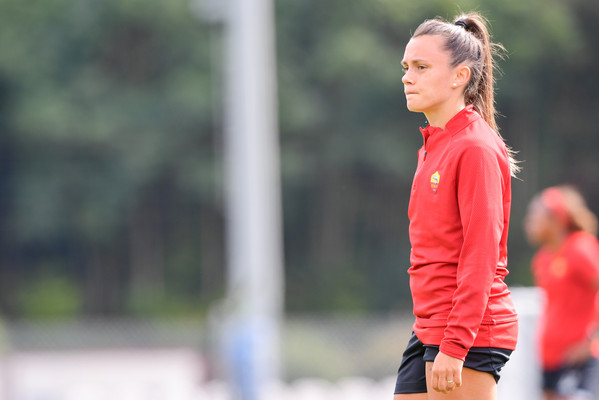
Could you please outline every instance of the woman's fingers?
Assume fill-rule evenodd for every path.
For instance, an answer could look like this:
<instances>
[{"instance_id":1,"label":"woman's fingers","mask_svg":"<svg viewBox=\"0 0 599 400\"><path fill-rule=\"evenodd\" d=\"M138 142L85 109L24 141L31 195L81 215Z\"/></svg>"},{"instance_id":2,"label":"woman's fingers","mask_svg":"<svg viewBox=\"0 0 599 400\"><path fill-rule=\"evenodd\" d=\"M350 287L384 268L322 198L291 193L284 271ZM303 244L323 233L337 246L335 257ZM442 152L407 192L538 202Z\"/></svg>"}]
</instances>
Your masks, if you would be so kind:
<instances>
[{"instance_id":1,"label":"woman's fingers","mask_svg":"<svg viewBox=\"0 0 599 400\"><path fill-rule=\"evenodd\" d=\"M461 360L448 356L440 352L433 363L428 363L429 368L430 383L433 390L444 393L448 393L462 385L461 372L463 364Z\"/></svg>"},{"instance_id":2,"label":"woman's fingers","mask_svg":"<svg viewBox=\"0 0 599 400\"><path fill-rule=\"evenodd\" d=\"M456 375L454 375L454 379L453 379L455 387L459 387L462 386L462 381L461 372Z\"/></svg>"},{"instance_id":3,"label":"woman's fingers","mask_svg":"<svg viewBox=\"0 0 599 400\"><path fill-rule=\"evenodd\" d=\"M440 371L433 368L431 375L431 386L434 390L438 392L447 393L451 391L457 387L455 380L453 379L453 375L449 375L446 371Z\"/></svg>"}]
</instances>

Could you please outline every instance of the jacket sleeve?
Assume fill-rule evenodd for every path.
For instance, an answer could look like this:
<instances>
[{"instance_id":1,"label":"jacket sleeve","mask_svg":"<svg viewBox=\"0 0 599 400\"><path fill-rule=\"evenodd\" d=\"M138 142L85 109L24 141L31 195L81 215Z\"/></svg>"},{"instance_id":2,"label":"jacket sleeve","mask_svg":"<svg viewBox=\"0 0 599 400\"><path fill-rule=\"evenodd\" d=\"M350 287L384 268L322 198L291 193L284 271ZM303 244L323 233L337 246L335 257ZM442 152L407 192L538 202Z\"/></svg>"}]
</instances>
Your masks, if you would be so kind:
<instances>
[{"instance_id":1,"label":"jacket sleeve","mask_svg":"<svg viewBox=\"0 0 599 400\"><path fill-rule=\"evenodd\" d=\"M482 145L474 145L464 150L458 162L456 174L457 198L463 233L463 241L457 269L457 288L452 299L452 307L439 351L450 356L464 360L468 351L473 344L483 319L487 306L499 259L500 243L504 227L504 194L506 186L505 179L510 179L508 167L507 177L504 178L507 162L507 154L503 155L496 150Z\"/></svg>"}]
</instances>

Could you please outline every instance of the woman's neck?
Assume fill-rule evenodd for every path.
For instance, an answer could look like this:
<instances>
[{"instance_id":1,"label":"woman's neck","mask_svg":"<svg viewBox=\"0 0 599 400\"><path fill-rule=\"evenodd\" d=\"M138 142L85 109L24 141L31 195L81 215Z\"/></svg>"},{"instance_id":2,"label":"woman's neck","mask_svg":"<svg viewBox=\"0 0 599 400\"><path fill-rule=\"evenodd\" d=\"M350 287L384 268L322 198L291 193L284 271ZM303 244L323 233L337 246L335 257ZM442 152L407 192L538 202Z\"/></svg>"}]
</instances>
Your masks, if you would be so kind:
<instances>
[{"instance_id":1,"label":"woman's neck","mask_svg":"<svg viewBox=\"0 0 599 400\"><path fill-rule=\"evenodd\" d=\"M425 111L425 115L430 126L436 127L444 129L446 125L452 118L466 107L465 103L461 101L453 103L449 104L439 109L426 112Z\"/></svg>"},{"instance_id":2,"label":"woman's neck","mask_svg":"<svg viewBox=\"0 0 599 400\"><path fill-rule=\"evenodd\" d=\"M566 230L562 230L554 233L549 239L546 243L546 245L549 249L550 251L554 253L559 251L568 237L570 233Z\"/></svg>"}]
</instances>

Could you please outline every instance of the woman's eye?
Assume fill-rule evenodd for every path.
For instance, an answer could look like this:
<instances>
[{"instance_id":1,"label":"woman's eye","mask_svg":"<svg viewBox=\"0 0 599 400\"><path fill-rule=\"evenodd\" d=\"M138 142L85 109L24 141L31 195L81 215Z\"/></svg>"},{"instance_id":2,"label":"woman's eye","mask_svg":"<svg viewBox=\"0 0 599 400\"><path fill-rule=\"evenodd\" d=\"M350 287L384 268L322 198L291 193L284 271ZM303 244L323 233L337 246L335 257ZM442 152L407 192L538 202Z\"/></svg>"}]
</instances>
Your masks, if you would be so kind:
<instances>
[{"instance_id":1,"label":"woman's eye","mask_svg":"<svg viewBox=\"0 0 599 400\"><path fill-rule=\"evenodd\" d=\"M426 66L422 65L417 66L417 69L420 70L425 70L426 68Z\"/></svg>"},{"instance_id":2,"label":"woman's eye","mask_svg":"<svg viewBox=\"0 0 599 400\"><path fill-rule=\"evenodd\" d=\"M406 66L402 66L402 70L405 74L408 70L408 67Z\"/></svg>"}]
</instances>

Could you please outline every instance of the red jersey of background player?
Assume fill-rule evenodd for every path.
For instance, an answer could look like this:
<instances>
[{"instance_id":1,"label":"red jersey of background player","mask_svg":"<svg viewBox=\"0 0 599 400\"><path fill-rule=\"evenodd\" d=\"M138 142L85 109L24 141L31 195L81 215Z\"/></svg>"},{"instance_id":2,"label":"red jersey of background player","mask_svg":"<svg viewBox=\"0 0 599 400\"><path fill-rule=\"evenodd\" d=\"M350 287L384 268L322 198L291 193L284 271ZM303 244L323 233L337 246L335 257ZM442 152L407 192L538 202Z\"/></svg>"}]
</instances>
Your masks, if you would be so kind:
<instances>
[{"instance_id":1,"label":"red jersey of background player","mask_svg":"<svg viewBox=\"0 0 599 400\"><path fill-rule=\"evenodd\" d=\"M547 369L556 368L563 364L567 351L574 345L583 341L594 332L597 315L597 305L596 301L597 291L594 283L599 275L599 244L596 238L592 234L582 231L575 231L570 235L558 251L552 252L545 246L538 251L532 262L535 284L543 289L545 293L545 305L541 314L539 327L540 345L543 367Z\"/></svg>"}]
</instances>

